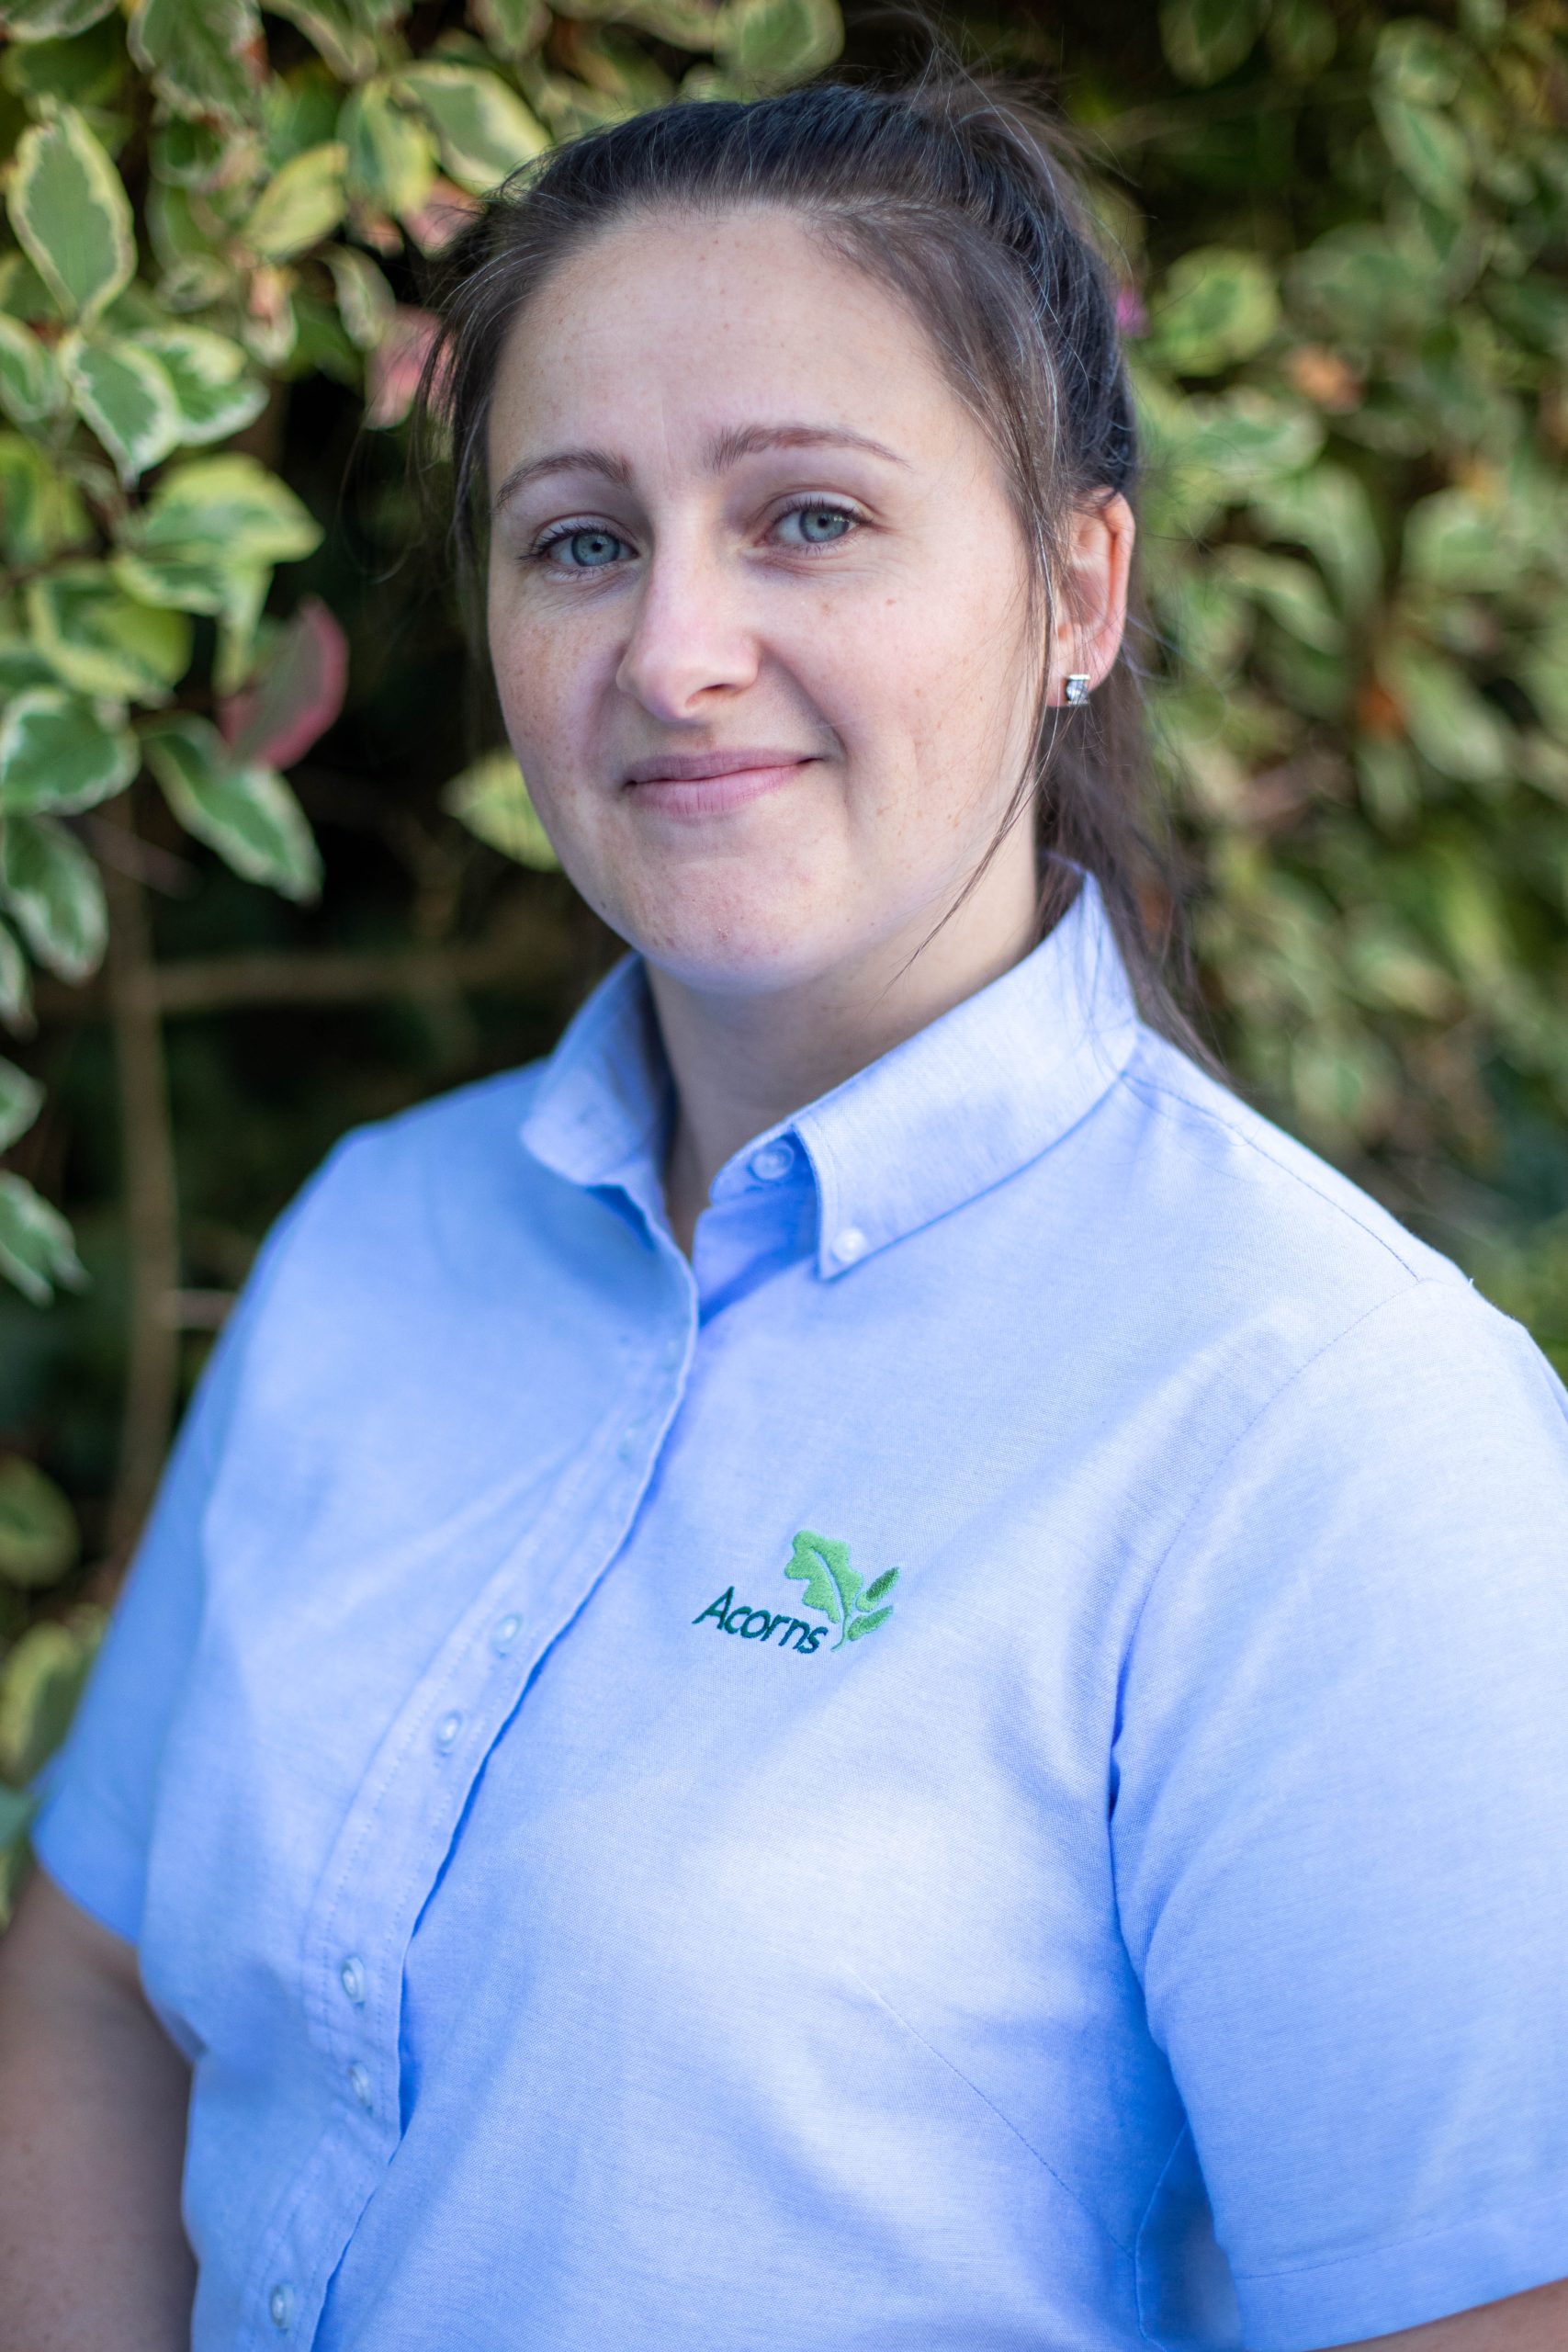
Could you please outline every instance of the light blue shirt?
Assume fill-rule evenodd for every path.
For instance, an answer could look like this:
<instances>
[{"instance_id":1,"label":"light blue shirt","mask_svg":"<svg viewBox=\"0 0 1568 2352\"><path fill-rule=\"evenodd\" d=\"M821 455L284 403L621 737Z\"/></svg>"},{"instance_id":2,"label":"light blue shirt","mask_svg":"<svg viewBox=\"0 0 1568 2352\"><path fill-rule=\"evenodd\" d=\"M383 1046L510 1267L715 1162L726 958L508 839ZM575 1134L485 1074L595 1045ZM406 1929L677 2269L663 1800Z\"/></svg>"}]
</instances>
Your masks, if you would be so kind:
<instances>
[{"instance_id":1,"label":"light blue shirt","mask_svg":"<svg viewBox=\"0 0 1568 2352\"><path fill-rule=\"evenodd\" d=\"M1380 2335L1568 2273L1568 1400L1529 1339L1366 1198L1140 1026L1093 888L1035 954L724 1167L688 1263L669 1237L658 1181L670 1094L638 963L618 967L549 1059L348 1138L276 1231L194 1411L38 1833L44 1865L77 1902L138 1945L148 1994L195 2064L186 2186L203 2352L1128 2352L1153 2346L1289 2352Z\"/></svg>"}]
</instances>

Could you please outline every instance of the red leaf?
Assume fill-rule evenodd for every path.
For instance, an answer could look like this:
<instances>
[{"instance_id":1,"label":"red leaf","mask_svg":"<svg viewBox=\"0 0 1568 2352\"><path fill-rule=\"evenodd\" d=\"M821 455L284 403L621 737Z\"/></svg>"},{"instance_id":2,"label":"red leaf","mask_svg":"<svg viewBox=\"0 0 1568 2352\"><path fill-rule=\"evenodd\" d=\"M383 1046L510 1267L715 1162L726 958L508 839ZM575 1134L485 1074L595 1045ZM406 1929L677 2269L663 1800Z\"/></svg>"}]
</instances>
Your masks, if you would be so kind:
<instances>
[{"instance_id":1,"label":"red leaf","mask_svg":"<svg viewBox=\"0 0 1568 2352\"><path fill-rule=\"evenodd\" d=\"M415 245L428 257L437 256L454 243L481 209L479 200L439 175L434 181L421 207L403 216L403 225Z\"/></svg>"},{"instance_id":2,"label":"red leaf","mask_svg":"<svg viewBox=\"0 0 1568 2352\"><path fill-rule=\"evenodd\" d=\"M401 422L412 404L422 371L439 322L433 312L400 305L378 347L368 356L369 397L364 418L367 427L389 427Z\"/></svg>"},{"instance_id":3,"label":"red leaf","mask_svg":"<svg viewBox=\"0 0 1568 2352\"><path fill-rule=\"evenodd\" d=\"M282 769L299 760L334 721L343 707L347 684L348 643L339 622L321 598L306 596L294 616L280 632L259 675L241 692L219 703L220 729L238 761Z\"/></svg>"}]
</instances>

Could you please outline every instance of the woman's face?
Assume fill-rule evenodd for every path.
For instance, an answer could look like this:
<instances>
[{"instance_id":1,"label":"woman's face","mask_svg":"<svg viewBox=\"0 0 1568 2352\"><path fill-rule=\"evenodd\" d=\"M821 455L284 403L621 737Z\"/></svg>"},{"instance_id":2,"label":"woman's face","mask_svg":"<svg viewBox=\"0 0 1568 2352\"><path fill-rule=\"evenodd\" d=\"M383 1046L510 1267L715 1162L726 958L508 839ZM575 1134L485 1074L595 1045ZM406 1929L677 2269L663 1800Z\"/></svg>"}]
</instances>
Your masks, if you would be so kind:
<instances>
[{"instance_id":1,"label":"woman's face","mask_svg":"<svg viewBox=\"0 0 1568 2352\"><path fill-rule=\"evenodd\" d=\"M494 508L489 582L489 641L510 738L566 872L611 927L672 977L705 992L774 989L918 947L983 860L1023 771L1039 676L1029 651L1026 554L1004 477L987 438L942 375L923 330L895 298L825 248L789 213L751 209L712 219L672 213L615 226L559 268L513 329L497 374L488 449ZM983 886L994 915L1026 929L1035 885L1028 824L1015 825Z\"/></svg>"}]
</instances>

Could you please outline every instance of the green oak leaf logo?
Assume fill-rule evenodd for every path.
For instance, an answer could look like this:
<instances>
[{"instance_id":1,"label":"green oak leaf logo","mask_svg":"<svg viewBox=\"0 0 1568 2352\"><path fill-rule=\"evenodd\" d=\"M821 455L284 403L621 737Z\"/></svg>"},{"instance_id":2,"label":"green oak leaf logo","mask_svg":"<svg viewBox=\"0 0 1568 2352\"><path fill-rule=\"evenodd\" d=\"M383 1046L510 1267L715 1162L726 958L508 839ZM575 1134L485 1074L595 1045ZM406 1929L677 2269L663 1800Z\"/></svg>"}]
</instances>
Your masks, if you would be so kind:
<instances>
[{"instance_id":1,"label":"green oak leaf logo","mask_svg":"<svg viewBox=\"0 0 1568 2352\"><path fill-rule=\"evenodd\" d=\"M840 1632L835 1649L874 1632L891 1616L893 1605L887 1599L897 1580L900 1570L891 1567L863 1590L863 1577L851 1567L848 1544L803 1530L793 1538L793 1555L784 1569L785 1576L804 1583L803 1606L821 1612Z\"/></svg>"}]
</instances>

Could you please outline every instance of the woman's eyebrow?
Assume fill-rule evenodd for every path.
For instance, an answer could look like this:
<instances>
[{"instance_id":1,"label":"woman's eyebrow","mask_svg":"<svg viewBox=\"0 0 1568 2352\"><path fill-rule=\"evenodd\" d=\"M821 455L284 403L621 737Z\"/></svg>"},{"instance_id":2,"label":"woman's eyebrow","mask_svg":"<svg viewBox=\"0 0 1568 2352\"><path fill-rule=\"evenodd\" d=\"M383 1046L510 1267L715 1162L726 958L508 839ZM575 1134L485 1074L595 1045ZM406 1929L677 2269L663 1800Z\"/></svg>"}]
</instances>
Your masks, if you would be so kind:
<instances>
[{"instance_id":1,"label":"woman's eyebrow","mask_svg":"<svg viewBox=\"0 0 1568 2352\"><path fill-rule=\"evenodd\" d=\"M742 458L779 448L844 447L864 452L904 467L909 462L883 442L850 428L798 424L728 427L711 440L705 455L705 469L717 474ZM576 447L518 463L504 478L491 504L493 516L525 485L560 471L590 472L625 488L631 482L632 469L626 460L603 449Z\"/></svg>"},{"instance_id":2,"label":"woman's eyebrow","mask_svg":"<svg viewBox=\"0 0 1568 2352\"><path fill-rule=\"evenodd\" d=\"M713 438L707 452L707 469L717 473L741 458L777 448L802 448L815 447L842 447L865 452L902 466L909 462L886 445L852 428L797 424L726 428Z\"/></svg>"},{"instance_id":3,"label":"woman's eyebrow","mask_svg":"<svg viewBox=\"0 0 1568 2352\"><path fill-rule=\"evenodd\" d=\"M622 487L630 484L632 469L627 461L606 451L587 447L561 450L518 463L505 476L491 503L492 516L525 486L536 480L559 471L595 473Z\"/></svg>"}]
</instances>

